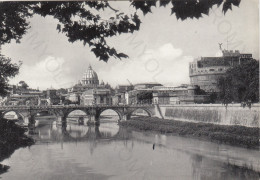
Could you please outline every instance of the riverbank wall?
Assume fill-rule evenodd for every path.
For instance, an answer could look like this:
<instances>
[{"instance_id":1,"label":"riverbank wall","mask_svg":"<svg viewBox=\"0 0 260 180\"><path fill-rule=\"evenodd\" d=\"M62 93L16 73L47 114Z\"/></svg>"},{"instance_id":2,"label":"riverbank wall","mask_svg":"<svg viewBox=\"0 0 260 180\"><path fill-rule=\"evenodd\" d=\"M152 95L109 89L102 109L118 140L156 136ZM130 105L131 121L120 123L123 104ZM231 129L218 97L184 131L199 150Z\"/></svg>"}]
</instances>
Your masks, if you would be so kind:
<instances>
[{"instance_id":1,"label":"riverbank wall","mask_svg":"<svg viewBox=\"0 0 260 180\"><path fill-rule=\"evenodd\" d=\"M260 127L259 117L260 109L260 104L252 104L251 108L247 107L243 108L240 104L231 104L226 107L221 104L181 104L179 105L159 105L155 106L155 116L160 118L167 119L172 119L181 121L198 122L210 123L222 125L239 125L249 127Z\"/></svg>"}]
</instances>

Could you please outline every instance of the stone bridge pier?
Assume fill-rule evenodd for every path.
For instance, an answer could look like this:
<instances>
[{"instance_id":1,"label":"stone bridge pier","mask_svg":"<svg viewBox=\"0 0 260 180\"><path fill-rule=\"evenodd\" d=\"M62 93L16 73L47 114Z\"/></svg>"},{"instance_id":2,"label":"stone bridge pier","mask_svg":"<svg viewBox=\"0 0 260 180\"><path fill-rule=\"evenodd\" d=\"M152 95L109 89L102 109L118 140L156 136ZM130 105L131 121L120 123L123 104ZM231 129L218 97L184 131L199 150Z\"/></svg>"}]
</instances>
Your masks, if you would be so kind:
<instances>
[{"instance_id":1,"label":"stone bridge pier","mask_svg":"<svg viewBox=\"0 0 260 180\"><path fill-rule=\"evenodd\" d=\"M90 125L99 125L100 123L99 118L100 114L98 109L91 109L86 111L88 112L86 113L88 116L88 120L87 124Z\"/></svg>"},{"instance_id":2,"label":"stone bridge pier","mask_svg":"<svg viewBox=\"0 0 260 180\"><path fill-rule=\"evenodd\" d=\"M67 125L67 121L65 116L61 115L57 116L57 124L63 126L61 127L66 127Z\"/></svg>"}]
</instances>

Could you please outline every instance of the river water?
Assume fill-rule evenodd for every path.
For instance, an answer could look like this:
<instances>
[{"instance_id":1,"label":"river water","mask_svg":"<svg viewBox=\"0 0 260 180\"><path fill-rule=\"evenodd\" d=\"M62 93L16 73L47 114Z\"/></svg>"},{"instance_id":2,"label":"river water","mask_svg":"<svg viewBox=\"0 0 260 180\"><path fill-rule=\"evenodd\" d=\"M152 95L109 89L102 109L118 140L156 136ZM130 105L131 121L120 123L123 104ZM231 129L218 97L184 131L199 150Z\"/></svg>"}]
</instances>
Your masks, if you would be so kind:
<instances>
[{"instance_id":1,"label":"river water","mask_svg":"<svg viewBox=\"0 0 260 180\"><path fill-rule=\"evenodd\" d=\"M66 128L62 128L55 120L47 119L38 119L35 134L31 136L36 140L36 144L26 148L21 148L15 151L10 158L0 163L10 166L8 172L0 175L1 179L12 180L22 179L31 180L102 180L109 179L114 180L137 179L153 179L157 180L161 179L178 180L223 180L227 179L236 180L254 179L259 180L260 164L260 152L257 150L252 150L213 143L205 141L175 136L144 132L131 131L118 126L116 116L106 116L101 119L101 123L99 127L95 126L80 125L72 117L68 122Z\"/></svg>"}]
</instances>

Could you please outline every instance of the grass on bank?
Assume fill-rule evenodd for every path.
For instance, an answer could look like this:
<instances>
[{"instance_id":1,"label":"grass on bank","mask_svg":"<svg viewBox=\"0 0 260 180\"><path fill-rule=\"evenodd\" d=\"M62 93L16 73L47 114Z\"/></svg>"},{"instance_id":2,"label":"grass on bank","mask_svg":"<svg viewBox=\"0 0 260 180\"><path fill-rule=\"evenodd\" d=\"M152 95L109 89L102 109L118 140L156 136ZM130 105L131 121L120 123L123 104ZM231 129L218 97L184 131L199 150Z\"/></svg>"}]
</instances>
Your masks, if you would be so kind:
<instances>
[{"instance_id":1,"label":"grass on bank","mask_svg":"<svg viewBox=\"0 0 260 180\"><path fill-rule=\"evenodd\" d=\"M250 148L259 148L259 128L248 127L240 126L236 126L218 125L206 123L199 123L187 122L172 120L164 120L159 118L153 117L136 117L129 120L120 122L120 125L144 131L156 131L162 133L169 133L182 136L192 137L199 138L221 143L239 146Z\"/></svg>"}]
</instances>

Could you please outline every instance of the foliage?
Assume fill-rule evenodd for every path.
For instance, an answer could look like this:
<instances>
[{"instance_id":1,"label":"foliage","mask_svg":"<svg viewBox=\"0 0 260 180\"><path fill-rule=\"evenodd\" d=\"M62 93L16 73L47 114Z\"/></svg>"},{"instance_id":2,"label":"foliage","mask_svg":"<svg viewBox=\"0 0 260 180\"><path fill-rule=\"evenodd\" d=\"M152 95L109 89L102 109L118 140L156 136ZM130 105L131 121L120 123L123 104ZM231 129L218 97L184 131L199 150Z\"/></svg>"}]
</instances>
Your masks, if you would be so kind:
<instances>
[{"instance_id":1,"label":"foliage","mask_svg":"<svg viewBox=\"0 0 260 180\"><path fill-rule=\"evenodd\" d=\"M51 16L59 21L57 25L57 30L65 34L68 38L69 42L81 41L84 45L88 44L90 47L92 52L101 60L107 62L110 57L120 58L119 59L128 57L126 54L117 52L115 48L108 45L106 39L124 33L132 33L139 30L141 22L137 13L131 14L127 14L111 7L108 1L85 1L80 2L76 1L69 1L65 2L61 1L43 1L39 2L0 2L0 20L1 24L0 29L0 45L8 43L13 39L19 42L22 37L30 27L27 19L35 14L38 14L44 17ZM178 19L184 20L188 18L200 18L204 14L209 15L209 9L215 5L219 6L223 4L222 12L226 13L228 9L232 9L232 5L238 6L241 0L199 0L159 0L159 6L171 5L171 14L175 14ZM151 11L151 7L156 7L157 1L141 1L130 1L132 7L143 12L144 15ZM107 10L112 12L109 17L104 18L100 16L100 11L107 11Z\"/></svg>"},{"instance_id":2,"label":"foliage","mask_svg":"<svg viewBox=\"0 0 260 180\"><path fill-rule=\"evenodd\" d=\"M153 93L151 92L142 92L138 94L137 95L137 101L140 102L147 102L145 103L149 102L152 102L153 97Z\"/></svg>"},{"instance_id":3,"label":"foliage","mask_svg":"<svg viewBox=\"0 0 260 180\"><path fill-rule=\"evenodd\" d=\"M109 89L112 94L114 93L114 89L112 87L109 83L106 83L105 86L106 89Z\"/></svg>"},{"instance_id":4,"label":"foliage","mask_svg":"<svg viewBox=\"0 0 260 180\"><path fill-rule=\"evenodd\" d=\"M65 94L69 93L68 92L68 90L63 88L61 88L57 90L57 95L59 96Z\"/></svg>"},{"instance_id":5,"label":"foliage","mask_svg":"<svg viewBox=\"0 0 260 180\"><path fill-rule=\"evenodd\" d=\"M29 23L26 20L27 17L31 17L33 15L29 11L28 7L27 2L11 2L13 3L7 2L0 2L0 23L1 21L0 30L0 45L1 45L5 43L9 43L12 39L16 40L16 42L21 42L19 41L26 32L26 31L29 27Z\"/></svg>"},{"instance_id":6,"label":"foliage","mask_svg":"<svg viewBox=\"0 0 260 180\"><path fill-rule=\"evenodd\" d=\"M13 122L2 118L0 121L0 161L10 156L14 151L15 150L21 147L25 147L33 144L35 142L30 138L26 137L24 134L25 130L21 127L17 125Z\"/></svg>"},{"instance_id":7,"label":"foliage","mask_svg":"<svg viewBox=\"0 0 260 180\"><path fill-rule=\"evenodd\" d=\"M12 121L2 118L0 120L0 161L3 161L4 159L9 158L17 148L29 146L33 144L35 144L34 143L33 139L30 138L25 135L25 129L17 125ZM9 166L1 165L0 163L0 174L6 172L9 168Z\"/></svg>"},{"instance_id":8,"label":"foliage","mask_svg":"<svg viewBox=\"0 0 260 180\"><path fill-rule=\"evenodd\" d=\"M229 103L233 101L236 102L241 102L250 100L253 102L258 102L259 100L259 61L252 59L231 68L227 70L226 75L226 76L219 79L218 82L218 86L220 90L220 94L219 95L223 102L225 102Z\"/></svg>"},{"instance_id":9,"label":"foliage","mask_svg":"<svg viewBox=\"0 0 260 180\"><path fill-rule=\"evenodd\" d=\"M160 8L161 6L165 7L166 5L170 5L171 7L171 14L175 14L178 20L179 19L184 20L188 18L198 18L202 17L202 14L209 15L209 10L215 5L220 6L223 2L223 6L222 10L225 14L229 9L232 10L232 5L237 6L239 6L241 0L190 0L160 0L159 3ZM157 1L146 0L146 1L135 0L130 4L133 6L137 9L140 9L143 13L144 15L152 12L151 9L152 7L156 7L156 3Z\"/></svg>"},{"instance_id":10,"label":"foliage","mask_svg":"<svg viewBox=\"0 0 260 180\"><path fill-rule=\"evenodd\" d=\"M218 94L216 92L213 92L209 93L210 104L211 103L216 103L218 99Z\"/></svg>"},{"instance_id":11,"label":"foliage","mask_svg":"<svg viewBox=\"0 0 260 180\"><path fill-rule=\"evenodd\" d=\"M65 34L70 42L82 41L84 45L88 44L91 48L91 51L101 60L108 61L109 57L122 58L128 57L123 53L118 53L114 48L109 46L106 41L107 38L123 33L132 33L137 30L138 30L141 22L136 14L128 15L112 8L108 2L103 1L69 2L58 2L51 1L47 2L2 2L0 5L0 20L3 22L0 30L0 34L3 34L0 40L0 44L8 43L12 39L16 39L18 42L29 27L29 23L26 22L26 18L30 17L34 14L38 14L44 17L51 16L59 21L57 25L57 30ZM97 12L95 15L95 10L104 10L109 9L114 12L112 16L104 20ZM19 24L15 25L16 19Z\"/></svg>"},{"instance_id":12,"label":"foliage","mask_svg":"<svg viewBox=\"0 0 260 180\"><path fill-rule=\"evenodd\" d=\"M20 81L19 83L22 88L23 89L27 89L29 87L25 81Z\"/></svg>"},{"instance_id":13,"label":"foliage","mask_svg":"<svg viewBox=\"0 0 260 180\"><path fill-rule=\"evenodd\" d=\"M79 101L74 102L76 101L72 101L68 99L65 99L63 102L64 105L68 105L75 104L79 105L80 103L80 99L77 100Z\"/></svg>"},{"instance_id":14,"label":"foliage","mask_svg":"<svg viewBox=\"0 0 260 180\"><path fill-rule=\"evenodd\" d=\"M194 91L195 95L206 95L207 93L202 89L198 86L197 85Z\"/></svg>"},{"instance_id":15,"label":"foliage","mask_svg":"<svg viewBox=\"0 0 260 180\"><path fill-rule=\"evenodd\" d=\"M71 100L65 99L63 103L64 105L68 105L73 103L70 101Z\"/></svg>"},{"instance_id":16,"label":"foliage","mask_svg":"<svg viewBox=\"0 0 260 180\"><path fill-rule=\"evenodd\" d=\"M19 70L19 68L21 64L18 65L14 63L14 64L11 63L11 59L9 58L3 57L5 56L0 56L0 96L6 96L8 93L9 87L8 89L8 84L9 78L11 78L18 74Z\"/></svg>"}]
</instances>

